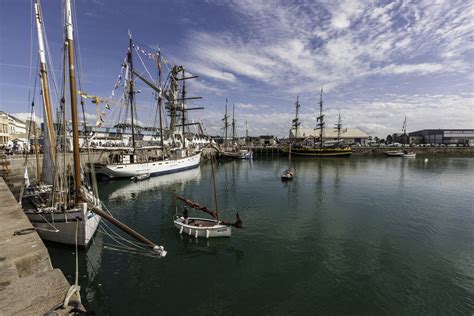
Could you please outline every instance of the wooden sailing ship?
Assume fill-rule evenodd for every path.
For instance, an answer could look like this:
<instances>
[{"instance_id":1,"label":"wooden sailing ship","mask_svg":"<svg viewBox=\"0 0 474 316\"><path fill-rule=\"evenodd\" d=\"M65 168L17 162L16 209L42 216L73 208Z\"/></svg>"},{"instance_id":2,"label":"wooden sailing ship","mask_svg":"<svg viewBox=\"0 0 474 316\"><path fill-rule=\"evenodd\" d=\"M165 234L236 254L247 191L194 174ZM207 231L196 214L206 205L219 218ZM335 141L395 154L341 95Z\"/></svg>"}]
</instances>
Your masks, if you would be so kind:
<instances>
[{"instance_id":1,"label":"wooden sailing ship","mask_svg":"<svg viewBox=\"0 0 474 316\"><path fill-rule=\"evenodd\" d=\"M298 116L298 110L300 106L298 98L296 104L296 116L294 120L292 125L295 129L295 138L292 150L293 155L306 156L348 156L352 154L352 148L344 146L340 143L333 144L329 145L324 143L324 130L325 124L323 110L323 100L322 95L324 90L321 88L320 100L319 104L320 110L320 114L317 118L317 129L319 129L319 144L316 144L316 138L314 137L312 143L298 141L298 136L297 131L300 124ZM288 148L282 148L282 151L286 153L288 152Z\"/></svg>"},{"instance_id":2,"label":"wooden sailing ship","mask_svg":"<svg viewBox=\"0 0 474 316\"><path fill-rule=\"evenodd\" d=\"M197 76L187 77L184 66L174 65L169 73L167 82L163 86L161 76L161 52L157 51L157 60L159 71L158 79L156 83L142 76L133 66L133 52L136 46L130 33L129 36L129 45L125 65L128 76L127 81L128 92L126 91L131 118L132 146L129 151L110 155L108 163L96 165L98 173L103 173L111 178L130 177L128 178L144 175L157 176L186 170L198 167L200 163L201 153L196 147L189 146L190 142L186 138L186 127L200 124L187 122L187 111L203 109L203 107L188 108L185 101L193 99L198 99L202 97L186 97L186 80L197 78ZM142 81L157 94L157 110L159 117L160 144L159 149L160 154L148 154L146 146L139 147L136 140L135 123L136 119L134 77ZM171 144L165 145L164 136L165 132L163 127L162 118L163 101L167 101L165 107L168 111L170 119L168 134Z\"/></svg>"},{"instance_id":3,"label":"wooden sailing ship","mask_svg":"<svg viewBox=\"0 0 474 316\"><path fill-rule=\"evenodd\" d=\"M73 171L71 176L66 165L66 139L65 88L61 99L62 121L57 131L64 131L61 145L63 150L62 161L59 160L58 148L54 131L52 109L48 80L48 67L46 61L46 48L43 35L44 31L43 19L39 0L34 4L38 38L40 69L41 91L45 117L45 142L43 160L42 175L36 185L30 185L29 181L25 181L20 200L23 210L42 239L65 244L87 247L90 243L99 225L101 217L139 241L145 245L161 258L167 254L162 246L158 246L112 216L98 197L98 192L93 190L85 180L81 167L79 140L77 105L77 96L73 33L73 23L71 5L71 0L65 0L65 41L64 60L68 62L64 66L63 84L66 85L66 65L69 72L69 89L71 112L73 147Z\"/></svg>"},{"instance_id":4,"label":"wooden sailing ship","mask_svg":"<svg viewBox=\"0 0 474 316\"><path fill-rule=\"evenodd\" d=\"M220 158L241 159L253 159L253 154L252 150L243 148L238 144L236 142L236 130L235 109L235 105L233 105L232 116L232 123L230 124L228 123L227 106L227 100L226 98L225 110L225 114L223 119L224 123L224 136L223 149L219 155ZM230 144L228 138L228 127L231 126L232 138Z\"/></svg>"}]
</instances>

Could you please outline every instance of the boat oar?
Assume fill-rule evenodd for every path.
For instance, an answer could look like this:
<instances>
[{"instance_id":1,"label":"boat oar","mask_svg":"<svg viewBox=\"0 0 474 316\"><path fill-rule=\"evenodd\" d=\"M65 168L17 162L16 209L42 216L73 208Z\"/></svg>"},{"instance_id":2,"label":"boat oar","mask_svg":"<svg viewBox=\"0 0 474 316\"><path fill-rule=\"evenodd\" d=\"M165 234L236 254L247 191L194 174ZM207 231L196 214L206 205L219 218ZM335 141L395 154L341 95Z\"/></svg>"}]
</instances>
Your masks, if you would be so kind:
<instances>
[{"instance_id":1,"label":"boat oar","mask_svg":"<svg viewBox=\"0 0 474 316\"><path fill-rule=\"evenodd\" d=\"M91 209L92 211L108 221L128 234L140 242L150 247L152 251L156 252L161 257L165 257L168 251L165 251L163 246L159 246L154 243L126 225L102 210L92 205Z\"/></svg>"}]
</instances>

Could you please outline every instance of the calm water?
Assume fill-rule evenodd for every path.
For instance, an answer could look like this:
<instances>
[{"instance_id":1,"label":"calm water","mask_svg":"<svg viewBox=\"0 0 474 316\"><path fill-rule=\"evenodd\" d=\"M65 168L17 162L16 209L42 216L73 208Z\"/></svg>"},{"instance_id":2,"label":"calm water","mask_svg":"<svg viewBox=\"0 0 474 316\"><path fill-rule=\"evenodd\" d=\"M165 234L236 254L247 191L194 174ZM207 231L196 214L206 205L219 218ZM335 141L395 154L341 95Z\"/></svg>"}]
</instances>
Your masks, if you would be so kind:
<instances>
[{"instance_id":1,"label":"calm water","mask_svg":"<svg viewBox=\"0 0 474 316\"><path fill-rule=\"evenodd\" d=\"M393 158L352 158L344 159L294 159L296 178L292 182L282 183L279 178L287 163L285 158L233 161L217 165L219 208L227 220L234 220L233 208L239 210L246 228L242 230L234 229L230 239L196 240L186 235L180 236L172 223L175 207L174 194L181 194L211 206L210 164L181 174L154 178L135 184L125 180L101 183L101 196L115 216L166 248L168 256L162 260L103 248L96 245L81 253L80 267L82 296L89 310L99 314L230 315L299 314L472 314L474 310L474 187L474 158L428 158L407 159ZM61 268L73 281L74 261L73 249L49 244L54 265ZM108 243L108 238L99 233L95 239L96 244Z\"/></svg>"}]
</instances>

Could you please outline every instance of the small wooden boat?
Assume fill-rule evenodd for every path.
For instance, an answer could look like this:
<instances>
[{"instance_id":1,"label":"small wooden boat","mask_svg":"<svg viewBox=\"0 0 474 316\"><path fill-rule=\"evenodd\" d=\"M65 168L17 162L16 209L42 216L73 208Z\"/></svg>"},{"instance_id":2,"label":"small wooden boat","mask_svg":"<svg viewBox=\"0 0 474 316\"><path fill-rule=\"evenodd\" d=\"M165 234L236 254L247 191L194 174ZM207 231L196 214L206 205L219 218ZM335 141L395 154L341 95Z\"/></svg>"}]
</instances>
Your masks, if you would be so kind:
<instances>
[{"instance_id":1,"label":"small wooden boat","mask_svg":"<svg viewBox=\"0 0 474 316\"><path fill-rule=\"evenodd\" d=\"M177 214L174 218L174 224L181 234L185 233L196 238L201 237L211 238L218 237L231 237L231 227L243 228L243 224L238 213L236 215L236 222L232 223L224 221L219 219L219 214L215 211L212 210L193 201L180 196L176 196L177 199L185 203L182 214ZM211 215L213 219L193 217L188 217L188 211L187 207L190 207L194 209L200 210Z\"/></svg>"},{"instance_id":2,"label":"small wooden boat","mask_svg":"<svg viewBox=\"0 0 474 316\"><path fill-rule=\"evenodd\" d=\"M231 237L231 226L223 224L217 220L201 218L193 217L189 217L185 218L182 216L176 216L174 220L175 227L179 230L180 234L184 233L196 238L199 237L213 238L216 237Z\"/></svg>"},{"instance_id":3,"label":"small wooden boat","mask_svg":"<svg viewBox=\"0 0 474 316\"><path fill-rule=\"evenodd\" d=\"M410 152L404 152L402 156L404 158L416 158L416 153Z\"/></svg>"},{"instance_id":4,"label":"small wooden boat","mask_svg":"<svg viewBox=\"0 0 474 316\"><path fill-rule=\"evenodd\" d=\"M294 173L292 169L291 168L291 143L289 147L288 163L288 167L283 173L281 176L281 180L284 181L288 181L293 179Z\"/></svg>"},{"instance_id":5,"label":"small wooden boat","mask_svg":"<svg viewBox=\"0 0 474 316\"><path fill-rule=\"evenodd\" d=\"M184 203L182 214L176 214L174 218L174 224L181 234L185 233L196 238L199 237L211 238L218 237L230 237L232 232L231 231L232 226L238 228L243 228L243 224L238 213L236 215L236 221L232 223L221 220L217 211L217 199L215 186L214 165L214 161L211 157L213 190L214 200L216 210L214 210L178 195L176 197L177 200ZM188 208L200 210L212 216L213 219L193 217L188 217Z\"/></svg>"},{"instance_id":6,"label":"small wooden boat","mask_svg":"<svg viewBox=\"0 0 474 316\"><path fill-rule=\"evenodd\" d=\"M404 155L403 151L388 151L384 153L386 154L384 155L391 157L400 157Z\"/></svg>"},{"instance_id":7,"label":"small wooden boat","mask_svg":"<svg viewBox=\"0 0 474 316\"><path fill-rule=\"evenodd\" d=\"M290 169L286 169L282 175L281 176L281 180L284 181L292 180L294 175L292 170Z\"/></svg>"},{"instance_id":8,"label":"small wooden boat","mask_svg":"<svg viewBox=\"0 0 474 316\"><path fill-rule=\"evenodd\" d=\"M131 177L131 180L135 182L144 180L150 178L150 173L143 173L145 174L141 174Z\"/></svg>"}]
</instances>

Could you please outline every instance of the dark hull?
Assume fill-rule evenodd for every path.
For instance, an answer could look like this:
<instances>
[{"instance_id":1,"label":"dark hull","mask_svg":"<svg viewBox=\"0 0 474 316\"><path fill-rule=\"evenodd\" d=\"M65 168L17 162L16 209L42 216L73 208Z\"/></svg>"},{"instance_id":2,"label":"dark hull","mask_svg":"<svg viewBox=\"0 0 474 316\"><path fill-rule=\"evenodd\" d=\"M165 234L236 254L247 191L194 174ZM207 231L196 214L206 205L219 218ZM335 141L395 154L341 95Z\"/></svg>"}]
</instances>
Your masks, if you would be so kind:
<instances>
[{"instance_id":1,"label":"dark hull","mask_svg":"<svg viewBox=\"0 0 474 316\"><path fill-rule=\"evenodd\" d=\"M348 156L352 154L352 149L350 148L294 148L293 146L291 154L293 155L304 156L321 156L319 157L328 156ZM287 153L288 149L284 148L286 149L282 149L283 152Z\"/></svg>"}]
</instances>

